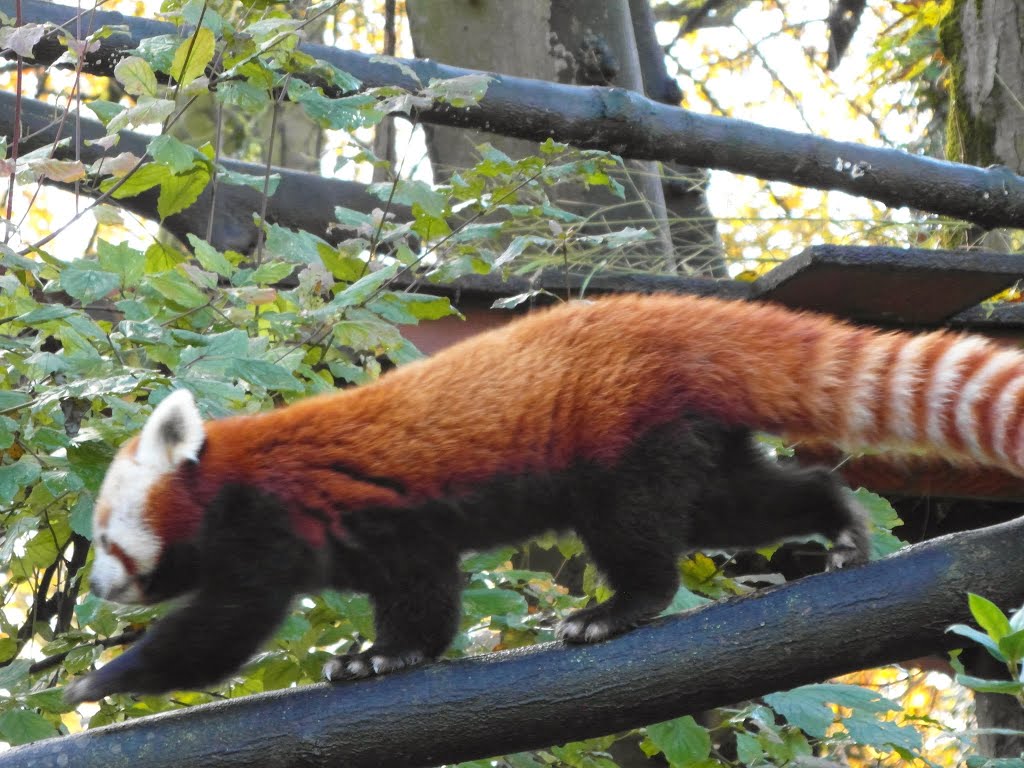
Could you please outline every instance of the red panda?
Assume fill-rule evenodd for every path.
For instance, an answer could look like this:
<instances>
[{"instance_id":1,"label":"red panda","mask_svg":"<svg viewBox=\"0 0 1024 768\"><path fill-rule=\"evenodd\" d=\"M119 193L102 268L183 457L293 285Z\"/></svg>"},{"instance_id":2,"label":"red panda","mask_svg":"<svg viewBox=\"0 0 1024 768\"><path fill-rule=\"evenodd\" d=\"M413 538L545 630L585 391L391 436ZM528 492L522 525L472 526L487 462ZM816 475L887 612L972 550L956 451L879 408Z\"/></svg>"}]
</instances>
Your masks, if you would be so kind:
<instances>
[{"instance_id":1,"label":"red panda","mask_svg":"<svg viewBox=\"0 0 1024 768\"><path fill-rule=\"evenodd\" d=\"M940 332L921 335L885 332L769 305L662 295L618 297L542 310L385 375L372 385L315 397L269 412L203 422L188 390L177 390L158 405L140 434L121 449L108 471L95 505L92 589L98 596L126 602L150 602L185 593L192 596L121 656L67 688L69 701L92 700L120 690L148 693L206 685L229 675L252 654L282 620L295 593L327 586L368 592L375 611L376 641L367 651L334 658L324 670L328 679L383 673L439 656L453 638L459 618L459 554L555 530L574 529L615 593L610 599L572 614L557 629L570 642L600 641L652 617L668 606L678 586L677 556L699 547L742 547L815 532L833 538L835 564L863 562L870 550L864 514L827 471L771 463L752 440L751 430L941 456L1024 474L1024 356L975 337Z\"/></svg>"}]
</instances>

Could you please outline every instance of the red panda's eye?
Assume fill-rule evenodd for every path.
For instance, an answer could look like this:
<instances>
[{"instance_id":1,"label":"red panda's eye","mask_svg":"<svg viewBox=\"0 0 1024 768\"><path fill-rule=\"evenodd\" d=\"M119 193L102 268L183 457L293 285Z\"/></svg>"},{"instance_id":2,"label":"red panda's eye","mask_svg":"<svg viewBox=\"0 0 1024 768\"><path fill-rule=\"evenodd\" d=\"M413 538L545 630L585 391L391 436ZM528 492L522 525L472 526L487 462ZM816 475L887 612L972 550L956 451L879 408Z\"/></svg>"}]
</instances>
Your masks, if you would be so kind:
<instances>
[{"instance_id":1,"label":"red panda's eye","mask_svg":"<svg viewBox=\"0 0 1024 768\"><path fill-rule=\"evenodd\" d=\"M100 545L103 549L107 549L109 545L109 541L107 536L105 533L100 535L98 541Z\"/></svg>"}]
</instances>

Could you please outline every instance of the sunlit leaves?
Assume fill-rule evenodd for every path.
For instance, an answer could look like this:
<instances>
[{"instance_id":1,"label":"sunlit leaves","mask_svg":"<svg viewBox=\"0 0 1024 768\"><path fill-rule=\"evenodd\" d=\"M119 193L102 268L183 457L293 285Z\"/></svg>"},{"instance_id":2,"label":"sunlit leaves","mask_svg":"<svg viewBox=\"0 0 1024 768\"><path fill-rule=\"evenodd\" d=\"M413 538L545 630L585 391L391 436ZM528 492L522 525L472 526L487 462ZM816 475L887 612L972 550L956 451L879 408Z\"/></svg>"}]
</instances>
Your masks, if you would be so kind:
<instances>
[{"instance_id":1,"label":"sunlit leaves","mask_svg":"<svg viewBox=\"0 0 1024 768\"><path fill-rule=\"evenodd\" d=\"M805 686L786 692L771 694L765 697L766 703L790 722L812 736L821 739L827 736L833 723L840 722L855 742L881 749L889 749L897 746L908 750L920 750L921 735L913 728L884 720L877 717L900 709L898 705L876 692L857 686L838 684L819 684ZM852 714L839 716L831 705L837 705L849 709Z\"/></svg>"},{"instance_id":2,"label":"sunlit leaves","mask_svg":"<svg viewBox=\"0 0 1024 768\"><path fill-rule=\"evenodd\" d=\"M186 86L203 74L213 58L215 51L215 41L214 34L207 28L201 27L179 45L172 60L169 73L181 86Z\"/></svg>"},{"instance_id":3,"label":"sunlit leaves","mask_svg":"<svg viewBox=\"0 0 1024 768\"><path fill-rule=\"evenodd\" d=\"M156 97L158 93L158 86L155 73L147 61L137 56L129 56L120 60L115 66L114 75L126 92L135 96L145 96Z\"/></svg>"},{"instance_id":4,"label":"sunlit leaves","mask_svg":"<svg viewBox=\"0 0 1024 768\"><path fill-rule=\"evenodd\" d=\"M147 151L156 163L165 166L174 174L181 173L191 168L197 154L195 149L185 144L175 137L168 134L164 134L153 138L149 143Z\"/></svg>"},{"instance_id":5,"label":"sunlit leaves","mask_svg":"<svg viewBox=\"0 0 1024 768\"><path fill-rule=\"evenodd\" d=\"M325 128L350 131L359 128L377 124L384 114L376 109L376 99L368 95L358 95L336 98L330 98L319 89L297 79L291 79L288 86L289 98L303 107L307 115Z\"/></svg>"},{"instance_id":6,"label":"sunlit leaves","mask_svg":"<svg viewBox=\"0 0 1024 768\"><path fill-rule=\"evenodd\" d=\"M224 277L228 277L232 274L234 267L224 254L218 251L206 242L194 234L190 234L187 239L194 250L195 256L203 268L216 273Z\"/></svg>"},{"instance_id":7,"label":"sunlit leaves","mask_svg":"<svg viewBox=\"0 0 1024 768\"><path fill-rule=\"evenodd\" d=\"M202 163L197 163L187 172L173 175L162 182L158 199L157 208L160 218L164 219L189 207L198 199L209 182L210 178L209 167Z\"/></svg>"},{"instance_id":8,"label":"sunlit leaves","mask_svg":"<svg viewBox=\"0 0 1024 768\"><path fill-rule=\"evenodd\" d=\"M32 58L34 46L40 41L47 31L47 26L43 24L29 23L24 23L17 26L6 26L0 27L0 49L9 48L18 55L27 58Z\"/></svg>"},{"instance_id":9,"label":"sunlit leaves","mask_svg":"<svg viewBox=\"0 0 1024 768\"><path fill-rule=\"evenodd\" d=\"M145 60L153 70L166 74L171 74L175 54L182 43L181 37L174 35L161 35L143 39L136 50L136 55Z\"/></svg>"}]
</instances>

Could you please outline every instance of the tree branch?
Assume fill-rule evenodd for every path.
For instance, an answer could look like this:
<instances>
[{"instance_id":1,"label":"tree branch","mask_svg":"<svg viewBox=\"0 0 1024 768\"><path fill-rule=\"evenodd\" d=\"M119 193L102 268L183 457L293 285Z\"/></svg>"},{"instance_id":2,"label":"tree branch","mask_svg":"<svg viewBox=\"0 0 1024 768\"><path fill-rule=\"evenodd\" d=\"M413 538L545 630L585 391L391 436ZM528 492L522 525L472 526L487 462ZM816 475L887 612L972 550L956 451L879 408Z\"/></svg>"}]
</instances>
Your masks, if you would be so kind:
<instances>
[{"instance_id":1,"label":"tree branch","mask_svg":"<svg viewBox=\"0 0 1024 768\"><path fill-rule=\"evenodd\" d=\"M285 227L307 231L331 242L336 242L347 233L342 227L330 230L336 205L368 213L375 208L384 208L385 202L367 192L366 185L273 166L270 172L281 176L276 193L267 201L267 220ZM249 253L255 246L259 232L253 220L253 212L262 210L263 192L247 186L229 185L221 183L218 190L215 211L213 205L213 188L210 184L189 208L163 222L165 228L183 241L188 233L206 233L208 220L213 217L211 245L218 249ZM100 122L83 116L78 120L57 121L54 107L37 100L22 99L22 121L27 139L19 145L19 155L50 145L61 139L71 140L54 154L58 159L70 159L77 156L87 166L105 156L126 151L142 157L152 137L130 131L121 131L119 144L110 152L105 152L97 145L84 143L105 136L105 130ZM157 209L158 187L116 202L118 206L148 219L159 220ZM0 91L0 134L12 136L16 94ZM264 176L266 166L222 158L220 163L226 170L257 176ZM408 207L392 203L390 209L400 217L411 218ZM86 196L98 197L100 190L82 184L79 188ZM74 185L56 184L72 190ZM81 129L81 135L76 135L76 123Z\"/></svg>"},{"instance_id":2,"label":"tree branch","mask_svg":"<svg viewBox=\"0 0 1024 768\"><path fill-rule=\"evenodd\" d=\"M417 119L432 123L478 128L536 141L553 138L579 147L608 150L635 159L673 161L694 166L719 169L820 189L833 189L873 199L895 207L906 206L967 220L987 228L1002 226L1024 228L1024 179L1003 167L985 169L923 157L896 150L876 148L770 128L746 121L703 115L656 102L624 89L573 86L494 74L486 94L477 108L459 109L440 104L417 113ZM376 56L310 44L302 50L353 74L367 87L395 85L414 91L434 78L448 78L478 73L425 60L395 59L394 65ZM116 12L96 11L86 17L97 25L125 25L128 30L101 40L99 50L87 56L85 72L110 75L115 64L145 37L181 33L173 25L149 19L126 17ZM65 24L74 10L39 0L21 0L25 22ZM53 35L36 44L34 54L38 63L51 64L64 50ZM14 16L15 0L0 0L0 12Z\"/></svg>"},{"instance_id":3,"label":"tree branch","mask_svg":"<svg viewBox=\"0 0 1024 768\"><path fill-rule=\"evenodd\" d=\"M963 642L944 631L950 624L969 621L966 592L978 592L1004 606L1018 605L1024 592L1024 570L1014 567L1024 555L1024 518L985 529L934 540L861 568L814 576L746 598L726 600L645 626L612 641L590 646L547 645L438 664L353 684L309 686L205 705L24 746L0 755L0 767L69 764L77 767L234 768L250 765L277 768L331 766L419 766L453 763L591 737L724 705L863 668L942 651Z\"/></svg>"}]
</instances>

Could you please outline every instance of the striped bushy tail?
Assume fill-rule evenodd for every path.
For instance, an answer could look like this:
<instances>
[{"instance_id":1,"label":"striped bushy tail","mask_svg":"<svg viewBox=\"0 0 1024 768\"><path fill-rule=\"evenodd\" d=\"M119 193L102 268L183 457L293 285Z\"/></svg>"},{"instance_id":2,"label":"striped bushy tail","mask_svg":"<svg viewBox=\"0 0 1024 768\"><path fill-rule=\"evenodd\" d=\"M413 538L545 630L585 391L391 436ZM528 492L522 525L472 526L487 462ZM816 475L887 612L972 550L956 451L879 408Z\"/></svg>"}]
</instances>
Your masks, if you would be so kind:
<instances>
[{"instance_id":1,"label":"striped bushy tail","mask_svg":"<svg viewBox=\"0 0 1024 768\"><path fill-rule=\"evenodd\" d=\"M1024 477L1024 444L1021 427L1024 420L1024 354L980 337L944 332L917 335L866 329L835 321L817 322L821 319L805 315L793 315L818 327L808 348L813 350L802 378L809 386L803 394L810 436L826 434L848 449L870 447L940 456L956 462L998 467Z\"/></svg>"}]
</instances>

